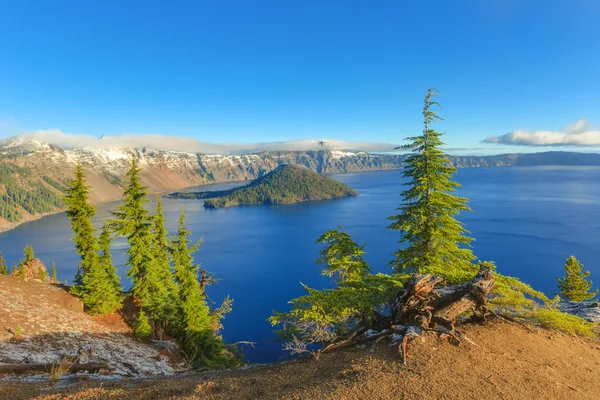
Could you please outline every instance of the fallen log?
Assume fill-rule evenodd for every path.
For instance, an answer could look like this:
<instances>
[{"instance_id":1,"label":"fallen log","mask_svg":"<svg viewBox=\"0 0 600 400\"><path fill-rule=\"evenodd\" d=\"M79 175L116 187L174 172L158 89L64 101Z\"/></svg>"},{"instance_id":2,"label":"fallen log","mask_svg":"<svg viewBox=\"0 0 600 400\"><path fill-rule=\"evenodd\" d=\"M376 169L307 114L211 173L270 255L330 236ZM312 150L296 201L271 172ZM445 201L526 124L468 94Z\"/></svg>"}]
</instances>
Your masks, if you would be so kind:
<instances>
[{"instance_id":1,"label":"fallen log","mask_svg":"<svg viewBox=\"0 0 600 400\"><path fill-rule=\"evenodd\" d=\"M56 367L60 363L22 363L18 364L0 364L0 374L19 374L31 372L43 372L50 373L53 367ZM82 371L97 372L101 370L109 370L108 364L104 363L84 363L86 364L75 363L70 366L67 371L72 373Z\"/></svg>"}]
</instances>

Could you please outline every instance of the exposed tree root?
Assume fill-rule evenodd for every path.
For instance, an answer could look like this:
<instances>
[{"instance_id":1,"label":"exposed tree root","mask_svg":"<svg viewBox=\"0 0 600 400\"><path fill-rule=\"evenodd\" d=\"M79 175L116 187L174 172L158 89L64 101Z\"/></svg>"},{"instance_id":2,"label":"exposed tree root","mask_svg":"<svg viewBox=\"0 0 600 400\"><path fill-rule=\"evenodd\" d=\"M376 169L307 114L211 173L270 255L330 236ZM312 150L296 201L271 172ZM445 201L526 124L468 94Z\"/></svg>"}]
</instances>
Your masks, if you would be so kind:
<instances>
[{"instance_id":1,"label":"exposed tree root","mask_svg":"<svg viewBox=\"0 0 600 400\"><path fill-rule=\"evenodd\" d=\"M494 286L494 278L492 269L482 265L478 274L470 281L464 284L439 288L435 287L445 282L441 278L430 275L414 275L403 291L397 295L392 303L391 316L386 318L378 314L377 323L370 325L363 323L347 338L331 344L322 349L321 353L366 342L379 342L386 339L398 340L398 335L402 335L398 350L401 356L403 364L406 364L408 342L426 332L436 333L442 338L447 338L454 344L458 345L461 341L461 334L455 329L454 325L458 317L469 311L474 311L476 319L485 321L486 313L524 325L510 317L496 314L486 307L488 295ZM379 333L372 333L377 329Z\"/></svg>"}]
</instances>

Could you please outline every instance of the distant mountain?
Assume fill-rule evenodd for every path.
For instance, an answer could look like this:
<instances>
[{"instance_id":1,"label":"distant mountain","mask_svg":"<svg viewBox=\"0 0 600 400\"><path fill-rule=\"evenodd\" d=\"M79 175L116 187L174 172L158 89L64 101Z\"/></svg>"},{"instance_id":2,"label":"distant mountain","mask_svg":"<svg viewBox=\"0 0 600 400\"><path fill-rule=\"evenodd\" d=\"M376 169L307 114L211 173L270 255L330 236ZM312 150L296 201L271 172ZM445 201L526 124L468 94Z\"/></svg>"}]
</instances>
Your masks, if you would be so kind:
<instances>
[{"instance_id":1,"label":"distant mountain","mask_svg":"<svg viewBox=\"0 0 600 400\"><path fill-rule=\"evenodd\" d=\"M528 153L519 153L498 155L486 156L450 156L450 164L458 168L481 167L518 166L566 165L596 166L600 166L600 154L596 153L584 153L568 152L550 151L552 152Z\"/></svg>"},{"instance_id":2,"label":"distant mountain","mask_svg":"<svg viewBox=\"0 0 600 400\"><path fill-rule=\"evenodd\" d=\"M359 195L356 191L338 181L310 170L302 165L281 165L264 176L257 179L248 185L230 190L217 192L177 193L170 194L171 198L205 199L204 208L219 208L243 205L268 204L288 204L319 200L325 200Z\"/></svg>"},{"instance_id":3,"label":"distant mountain","mask_svg":"<svg viewBox=\"0 0 600 400\"><path fill-rule=\"evenodd\" d=\"M280 165L291 164L303 165L313 171L324 174L397 169L402 168L406 155L372 154L364 152L350 152L338 150L300 151L286 151L230 156L158 150L146 148L134 149L79 148L65 149L22 136L0 141L0 231L9 229L19 224L63 209L62 196L67 179L73 177L75 166L80 163L86 166L88 181L92 188L90 194L94 203L118 200L122 197L122 181L133 155L140 161L143 182L152 193L176 191L187 187L219 182L249 180L263 176ZM549 152L528 154L509 154L493 156L450 156L449 163L457 168L532 165L600 165L600 154Z\"/></svg>"}]
</instances>

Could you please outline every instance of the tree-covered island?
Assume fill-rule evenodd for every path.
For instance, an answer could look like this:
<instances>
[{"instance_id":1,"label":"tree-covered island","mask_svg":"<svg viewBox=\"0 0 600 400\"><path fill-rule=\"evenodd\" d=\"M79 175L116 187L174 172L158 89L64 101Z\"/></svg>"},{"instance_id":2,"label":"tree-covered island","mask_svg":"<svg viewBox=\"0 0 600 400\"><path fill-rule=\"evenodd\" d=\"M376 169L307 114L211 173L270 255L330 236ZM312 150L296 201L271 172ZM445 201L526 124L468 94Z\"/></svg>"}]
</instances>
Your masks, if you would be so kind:
<instances>
[{"instance_id":1,"label":"tree-covered island","mask_svg":"<svg viewBox=\"0 0 600 400\"><path fill-rule=\"evenodd\" d=\"M289 204L301 202L349 197L358 195L357 191L340 182L312 171L301 165L281 165L269 173L255 180L248 185L224 191L200 192L191 192L187 193L179 192L170 194L169 198L198 199L205 199L204 208L218 208L242 205L267 204Z\"/></svg>"}]
</instances>

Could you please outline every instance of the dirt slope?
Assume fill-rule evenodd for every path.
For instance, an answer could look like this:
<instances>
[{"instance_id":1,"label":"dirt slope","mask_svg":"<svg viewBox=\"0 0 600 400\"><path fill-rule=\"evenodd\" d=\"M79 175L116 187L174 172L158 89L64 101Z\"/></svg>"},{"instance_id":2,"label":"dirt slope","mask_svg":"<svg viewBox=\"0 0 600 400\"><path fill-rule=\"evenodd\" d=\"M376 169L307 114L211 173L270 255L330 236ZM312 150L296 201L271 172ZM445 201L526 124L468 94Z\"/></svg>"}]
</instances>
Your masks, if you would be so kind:
<instances>
[{"instance_id":1,"label":"dirt slope","mask_svg":"<svg viewBox=\"0 0 600 400\"><path fill-rule=\"evenodd\" d=\"M79 399L343 399L600 399L600 341L581 339L539 329L530 332L519 326L498 321L490 325L462 327L473 343L464 342L459 346L452 345L429 334L424 342L418 339L410 345L408 366L400 365L396 346L390 347L389 343L379 343L376 349L351 349L324 355L318 362L307 360L255 367L239 371L215 372L178 377L102 382L87 380L78 382L68 388L57 389L44 385L6 385L0 389L0 398Z\"/></svg>"},{"instance_id":2,"label":"dirt slope","mask_svg":"<svg viewBox=\"0 0 600 400\"><path fill-rule=\"evenodd\" d=\"M94 361L107 362L116 373L141 375L168 374L175 372L169 361L170 354L134 339L129 328L117 314L100 317L93 317L83 312L83 306L78 299L59 286L11 276L0 276L0 364L23 363L23 362L44 363L55 362L62 355L77 355L80 349L92 350Z\"/></svg>"}]
</instances>

